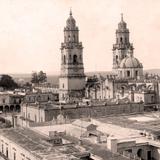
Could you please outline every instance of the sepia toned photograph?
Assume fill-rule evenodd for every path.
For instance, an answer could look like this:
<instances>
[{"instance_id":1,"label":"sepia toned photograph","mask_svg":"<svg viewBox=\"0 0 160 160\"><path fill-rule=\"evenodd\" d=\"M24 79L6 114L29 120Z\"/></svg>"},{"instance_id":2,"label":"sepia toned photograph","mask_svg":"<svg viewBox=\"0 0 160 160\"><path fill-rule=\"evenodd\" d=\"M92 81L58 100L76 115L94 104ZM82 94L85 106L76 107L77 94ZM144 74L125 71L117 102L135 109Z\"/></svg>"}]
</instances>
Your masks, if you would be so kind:
<instances>
[{"instance_id":1,"label":"sepia toned photograph","mask_svg":"<svg viewBox=\"0 0 160 160\"><path fill-rule=\"evenodd\" d=\"M160 160L160 0L124 0L0 0L0 160Z\"/></svg>"}]
</instances>

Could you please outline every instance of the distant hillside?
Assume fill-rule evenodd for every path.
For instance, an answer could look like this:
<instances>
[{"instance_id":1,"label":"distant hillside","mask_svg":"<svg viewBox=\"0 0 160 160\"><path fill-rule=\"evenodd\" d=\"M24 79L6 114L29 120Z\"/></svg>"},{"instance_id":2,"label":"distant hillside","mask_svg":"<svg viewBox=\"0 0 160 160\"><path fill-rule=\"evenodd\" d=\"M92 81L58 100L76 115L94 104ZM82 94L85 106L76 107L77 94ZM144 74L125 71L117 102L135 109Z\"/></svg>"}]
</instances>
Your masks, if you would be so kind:
<instances>
[{"instance_id":1,"label":"distant hillside","mask_svg":"<svg viewBox=\"0 0 160 160\"><path fill-rule=\"evenodd\" d=\"M15 79L13 80L18 81L20 79L22 79L26 82L30 82L31 80L31 74L11 74L11 76ZM58 84L58 82L59 76L57 75L47 75L47 81L52 84Z\"/></svg>"},{"instance_id":2,"label":"distant hillside","mask_svg":"<svg viewBox=\"0 0 160 160\"><path fill-rule=\"evenodd\" d=\"M147 69L149 70L145 70L143 71L151 74L156 74L160 75L160 69Z\"/></svg>"},{"instance_id":3,"label":"distant hillside","mask_svg":"<svg viewBox=\"0 0 160 160\"><path fill-rule=\"evenodd\" d=\"M17 81L20 79L22 79L26 82L30 82L31 78L31 74L9 74ZM58 83L59 76L57 75L47 75L47 80L49 83L57 85ZM95 72L90 72L84 73L88 76L92 76L96 74L101 74L102 76L105 75L113 73L110 71L97 71ZM144 72L147 72L152 74L156 74L160 75L160 69L147 69L149 70L144 70Z\"/></svg>"}]
</instances>

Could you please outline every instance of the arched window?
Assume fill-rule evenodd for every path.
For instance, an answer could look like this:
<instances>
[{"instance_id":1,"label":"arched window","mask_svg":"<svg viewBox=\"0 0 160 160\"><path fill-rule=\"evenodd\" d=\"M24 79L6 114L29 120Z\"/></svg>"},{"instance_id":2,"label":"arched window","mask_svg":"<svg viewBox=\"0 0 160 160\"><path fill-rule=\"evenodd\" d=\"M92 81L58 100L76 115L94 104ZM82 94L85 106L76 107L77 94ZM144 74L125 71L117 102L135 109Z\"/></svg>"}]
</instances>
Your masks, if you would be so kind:
<instances>
[{"instance_id":1,"label":"arched window","mask_svg":"<svg viewBox=\"0 0 160 160\"><path fill-rule=\"evenodd\" d=\"M71 41L70 34L68 37L68 41L70 42Z\"/></svg>"},{"instance_id":2,"label":"arched window","mask_svg":"<svg viewBox=\"0 0 160 160\"><path fill-rule=\"evenodd\" d=\"M6 147L6 156L8 159L8 147Z\"/></svg>"},{"instance_id":3,"label":"arched window","mask_svg":"<svg viewBox=\"0 0 160 160\"><path fill-rule=\"evenodd\" d=\"M130 77L130 71L128 69L127 73L127 77Z\"/></svg>"},{"instance_id":4,"label":"arched window","mask_svg":"<svg viewBox=\"0 0 160 160\"><path fill-rule=\"evenodd\" d=\"M63 59L63 63L66 64L66 56L64 54Z\"/></svg>"},{"instance_id":5,"label":"arched window","mask_svg":"<svg viewBox=\"0 0 160 160\"><path fill-rule=\"evenodd\" d=\"M123 43L123 40L121 36L120 38L120 42Z\"/></svg>"},{"instance_id":6,"label":"arched window","mask_svg":"<svg viewBox=\"0 0 160 160\"><path fill-rule=\"evenodd\" d=\"M116 55L116 62L118 65L118 55Z\"/></svg>"},{"instance_id":7,"label":"arched window","mask_svg":"<svg viewBox=\"0 0 160 160\"><path fill-rule=\"evenodd\" d=\"M142 158L142 149L139 149L137 152L137 156L140 158Z\"/></svg>"},{"instance_id":8,"label":"arched window","mask_svg":"<svg viewBox=\"0 0 160 160\"><path fill-rule=\"evenodd\" d=\"M71 62L72 57L73 56L69 55L69 61Z\"/></svg>"},{"instance_id":9,"label":"arched window","mask_svg":"<svg viewBox=\"0 0 160 160\"><path fill-rule=\"evenodd\" d=\"M76 64L78 63L77 59L77 55L74 55L73 58L73 63Z\"/></svg>"},{"instance_id":10,"label":"arched window","mask_svg":"<svg viewBox=\"0 0 160 160\"><path fill-rule=\"evenodd\" d=\"M122 93L122 98L124 95L124 91L125 89L122 85L121 89Z\"/></svg>"},{"instance_id":11,"label":"arched window","mask_svg":"<svg viewBox=\"0 0 160 160\"><path fill-rule=\"evenodd\" d=\"M138 71L135 71L135 75L137 78L138 74Z\"/></svg>"}]
</instances>

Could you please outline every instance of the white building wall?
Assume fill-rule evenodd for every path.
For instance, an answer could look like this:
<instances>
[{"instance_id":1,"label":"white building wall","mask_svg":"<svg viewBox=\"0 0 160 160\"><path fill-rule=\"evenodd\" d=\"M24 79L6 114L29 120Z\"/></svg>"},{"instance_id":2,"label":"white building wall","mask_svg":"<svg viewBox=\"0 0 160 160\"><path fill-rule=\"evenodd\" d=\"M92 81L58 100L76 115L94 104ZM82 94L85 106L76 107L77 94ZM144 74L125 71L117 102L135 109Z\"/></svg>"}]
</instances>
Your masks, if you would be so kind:
<instances>
[{"instance_id":1,"label":"white building wall","mask_svg":"<svg viewBox=\"0 0 160 160\"><path fill-rule=\"evenodd\" d=\"M21 112L22 116L35 122L45 122L45 113L43 109L41 109L37 106L38 107L34 106L30 106L32 105L28 106L24 105L22 107L22 111Z\"/></svg>"},{"instance_id":2,"label":"white building wall","mask_svg":"<svg viewBox=\"0 0 160 160\"><path fill-rule=\"evenodd\" d=\"M10 160L14 160L14 152L16 156L16 160L39 160L39 158L32 155L32 153L26 150L12 141L11 141L3 136L1 134L0 139L0 152L3 154L6 156L7 156L6 153L6 148L8 148L8 159ZM2 152L2 144L3 146L3 153Z\"/></svg>"}]
</instances>

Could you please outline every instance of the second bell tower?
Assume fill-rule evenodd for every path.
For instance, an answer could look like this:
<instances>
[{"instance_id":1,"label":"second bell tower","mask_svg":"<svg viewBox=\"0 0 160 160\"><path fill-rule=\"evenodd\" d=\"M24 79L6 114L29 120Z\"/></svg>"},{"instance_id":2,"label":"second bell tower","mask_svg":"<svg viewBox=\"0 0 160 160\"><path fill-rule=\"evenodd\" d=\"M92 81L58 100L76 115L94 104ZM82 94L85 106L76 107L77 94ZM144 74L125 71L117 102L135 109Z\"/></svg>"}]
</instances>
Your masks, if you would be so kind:
<instances>
[{"instance_id":1,"label":"second bell tower","mask_svg":"<svg viewBox=\"0 0 160 160\"><path fill-rule=\"evenodd\" d=\"M117 43L113 44L113 70L116 74L117 69L118 69L121 62L127 55L128 51L129 50L133 51L133 49L134 49L132 44L130 43L129 38L129 28L128 30L126 22L123 19L123 14L121 14L121 20L118 25L118 29L116 31L116 42Z\"/></svg>"}]
</instances>

